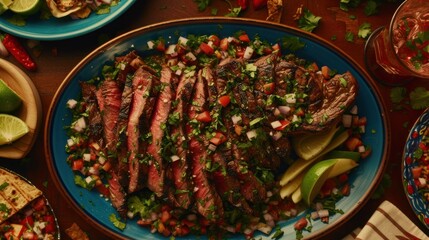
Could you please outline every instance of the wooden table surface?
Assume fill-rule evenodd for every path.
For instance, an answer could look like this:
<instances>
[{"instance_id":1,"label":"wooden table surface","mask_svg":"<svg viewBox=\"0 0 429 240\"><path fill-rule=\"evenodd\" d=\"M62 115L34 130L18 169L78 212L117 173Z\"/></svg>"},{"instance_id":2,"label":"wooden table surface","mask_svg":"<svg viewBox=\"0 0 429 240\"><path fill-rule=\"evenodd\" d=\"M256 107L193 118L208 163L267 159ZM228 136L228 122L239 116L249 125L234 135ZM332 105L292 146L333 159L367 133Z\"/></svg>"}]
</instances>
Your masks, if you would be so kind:
<instances>
[{"instance_id":1,"label":"wooden table surface","mask_svg":"<svg viewBox=\"0 0 429 240\"><path fill-rule=\"evenodd\" d=\"M70 70L83 58L99 45L98 38L107 36L112 37L136 28L168 20L201 16L211 16L210 9L199 13L196 3L191 0L174 1L170 0L138 0L127 12L110 24L92 33L72 39L57 41L44 41L40 43L43 48L41 56L34 58L40 68L35 72L27 72L32 79L41 96L43 107L43 118L44 120L52 99L57 89ZM295 0L293 1L284 1L283 17L281 23L291 26L296 27L296 23L293 19L296 9L302 5L318 16L323 17L319 25L312 33L332 42L351 56L359 65L364 66L364 57L363 53L365 40L357 39L352 42L346 41L344 37L347 31L357 31L358 26L365 22L371 23L373 29L388 24L392 15L399 3L386 3L382 5L378 14L373 16L364 16L363 6L348 12L338 11L340 0L326 0L314 1ZM362 209L339 230L326 239L338 239L364 224L383 200L388 200L397 206L414 222L429 235L429 230L424 227L414 214L405 196L401 181L401 157L406 138L411 127L422 111L408 110L394 111L389 95L391 87L376 84L386 105L387 115L391 125L389 142L391 151L386 172L391 178L392 182L382 198L369 200ZM11 169L23 175L44 191L57 215L62 232L62 239L69 239L63 231L75 222L93 239L110 239L110 237L95 229L69 206L64 198L55 187L49 174L45 160L43 128L34 147L28 156L28 161L0 159L0 165ZM265 20L267 16L267 9L255 11L251 5L240 17ZM211 7L219 9L217 15L221 16L227 13L229 6L227 2L222 0L212 0ZM405 87L411 89L417 86L429 87L429 83L417 79ZM8 61L20 65L11 57L7 57ZM355 15L356 19L351 19L348 15ZM235 1L231 0L232 5L237 6ZM331 39L335 34L336 40Z\"/></svg>"}]
</instances>

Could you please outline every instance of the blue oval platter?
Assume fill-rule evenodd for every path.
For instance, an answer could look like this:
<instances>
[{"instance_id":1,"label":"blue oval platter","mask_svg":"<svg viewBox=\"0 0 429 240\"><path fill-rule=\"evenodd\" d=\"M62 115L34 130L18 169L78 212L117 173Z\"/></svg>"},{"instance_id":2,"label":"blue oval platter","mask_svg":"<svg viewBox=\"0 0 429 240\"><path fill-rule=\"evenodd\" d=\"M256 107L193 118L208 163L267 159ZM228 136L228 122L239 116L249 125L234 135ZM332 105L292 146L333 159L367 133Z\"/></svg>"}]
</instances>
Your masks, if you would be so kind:
<instances>
[{"instance_id":1,"label":"blue oval platter","mask_svg":"<svg viewBox=\"0 0 429 240\"><path fill-rule=\"evenodd\" d=\"M72 171L66 162L67 156L65 149L67 137L64 127L70 125L71 119L70 113L65 106L69 99L78 98L80 91L79 81L100 75L103 65L118 56L134 50L144 54L143 49L147 48L147 42L162 37L168 41L175 42L179 36L211 34L216 34L221 37L230 36L238 31L243 30L252 38L257 35L262 39L275 43L285 36L297 37L305 43L305 47L294 53L301 58L315 61L319 66L326 65L341 72L350 71L358 81L359 91L356 104L359 108L359 114L366 116L368 121L367 130L363 137L364 142L372 147L372 154L366 159L360 162L358 168L354 169L351 175L352 190L350 196L342 199L337 204L337 208L342 209L345 214L337 214L330 218L328 225L319 221L313 223L312 232L304 232L304 238L320 238L339 228L362 208L364 204L371 196L380 181L386 165L389 146L388 140L388 122L385 115L384 105L369 76L346 54L329 42L309 33L282 25L257 20L214 17L212 18L195 18L161 23L140 28L124 34L108 42L96 49L81 61L67 76L56 93L49 109L45 132L46 143L45 148L49 168L53 177L57 179L56 183L76 210L88 218L101 230L121 239L161 239L161 235L150 233L149 229L140 227L135 221L129 220L124 231L117 230L109 220L109 215L116 212L109 202L100 197L98 193L86 191L74 184ZM295 239L294 223L308 212L303 211L296 218L278 223L286 239ZM254 239L271 239L271 235L257 234ZM233 239L244 239L243 235L236 235ZM198 239L206 239L199 235Z\"/></svg>"},{"instance_id":2,"label":"blue oval platter","mask_svg":"<svg viewBox=\"0 0 429 240\"><path fill-rule=\"evenodd\" d=\"M48 19L40 19L37 13L26 20L26 24L23 26L19 26L10 22L8 18L12 17L12 13L6 12L0 16L0 30L11 34L17 36L29 39L42 40L58 40L67 39L83 35L98 29L109 23L118 17L134 4L136 0L122 0L115 6L111 6L110 13L104 14L99 14L91 13L88 18L82 19L72 19L68 16L61 18L52 17Z\"/></svg>"}]
</instances>

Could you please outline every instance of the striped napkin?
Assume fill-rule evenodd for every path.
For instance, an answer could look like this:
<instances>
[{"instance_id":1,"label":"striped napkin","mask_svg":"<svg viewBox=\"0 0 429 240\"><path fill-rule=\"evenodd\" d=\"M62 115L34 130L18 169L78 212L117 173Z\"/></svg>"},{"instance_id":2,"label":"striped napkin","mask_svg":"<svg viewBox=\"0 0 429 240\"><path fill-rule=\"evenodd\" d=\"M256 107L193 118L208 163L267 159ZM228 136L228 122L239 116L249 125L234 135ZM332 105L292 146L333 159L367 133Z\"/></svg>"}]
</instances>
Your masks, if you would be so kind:
<instances>
[{"instance_id":1,"label":"striped napkin","mask_svg":"<svg viewBox=\"0 0 429 240\"><path fill-rule=\"evenodd\" d=\"M429 239L429 237L414 224L406 215L401 212L398 208L388 201L384 201L377 209L366 224L362 229L357 229L342 239L345 240L384 240L389 239L406 240Z\"/></svg>"}]
</instances>

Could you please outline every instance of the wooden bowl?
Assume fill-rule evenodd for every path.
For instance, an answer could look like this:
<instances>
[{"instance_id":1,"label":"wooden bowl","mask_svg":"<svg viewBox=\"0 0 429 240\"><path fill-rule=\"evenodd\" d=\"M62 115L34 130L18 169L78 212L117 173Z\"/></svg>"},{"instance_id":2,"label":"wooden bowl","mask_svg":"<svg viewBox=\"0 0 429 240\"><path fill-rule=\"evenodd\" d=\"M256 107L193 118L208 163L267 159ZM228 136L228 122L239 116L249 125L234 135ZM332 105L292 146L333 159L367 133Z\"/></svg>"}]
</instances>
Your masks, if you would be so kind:
<instances>
[{"instance_id":1,"label":"wooden bowl","mask_svg":"<svg viewBox=\"0 0 429 240\"><path fill-rule=\"evenodd\" d=\"M11 144L0 146L0 157L12 159L20 159L26 156L31 149L34 143L42 122L42 106L40 97L37 90L29 76L19 68L6 60L0 59L0 78L22 98L22 104L19 110L13 114L25 122L29 128L29 132L25 135Z\"/></svg>"}]
</instances>

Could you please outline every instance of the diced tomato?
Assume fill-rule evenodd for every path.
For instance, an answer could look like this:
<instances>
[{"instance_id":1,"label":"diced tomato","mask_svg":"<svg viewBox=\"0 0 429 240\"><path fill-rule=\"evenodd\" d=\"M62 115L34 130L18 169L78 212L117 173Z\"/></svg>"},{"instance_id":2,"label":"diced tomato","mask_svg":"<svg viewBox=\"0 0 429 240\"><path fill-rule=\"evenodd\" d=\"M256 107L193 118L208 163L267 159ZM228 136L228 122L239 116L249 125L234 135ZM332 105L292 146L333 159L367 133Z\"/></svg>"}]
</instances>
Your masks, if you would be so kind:
<instances>
[{"instance_id":1,"label":"diced tomato","mask_svg":"<svg viewBox=\"0 0 429 240\"><path fill-rule=\"evenodd\" d=\"M110 162L105 162L103 166L102 167L103 170L107 172L111 169L112 166Z\"/></svg>"},{"instance_id":2,"label":"diced tomato","mask_svg":"<svg viewBox=\"0 0 429 240\"><path fill-rule=\"evenodd\" d=\"M242 10L243 10L247 9L248 5L248 0L237 0L238 5L240 6Z\"/></svg>"},{"instance_id":3,"label":"diced tomato","mask_svg":"<svg viewBox=\"0 0 429 240\"><path fill-rule=\"evenodd\" d=\"M330 79L330 70L328 66L322 66L321 69L322 76L323 76L325 80Z\"/></svg>"},{"instance_id":4,"label":"diced tomato","mask_svg":"<svg viewBox=\"0 0 429 240\"><path fill-rule=\"evenodd\" d=\"M224 95L220 97L218 101L219 101L220 104L224 107L228 106L231 100L229 95Z\"/></svg>"},{"instance_id":5,"label":"diced tomato","mask_svg":"<svg viewBox=\"0 0 429 240\"><path fill-rule=\"evenodd\" d=\"M209 41L214 42L212 43L216 46L219 46L220 44L220 40L218 36L216 35L210 35L208 38Z\"/></svg>"},{"instance_id":6,"label":"diced tomato","mask_svg":"<svg viewBox=\"0 0 429 240\"><path fill-rule=\"evenodd\" d=\"M294 225L294 229L299 230L300 230L304 229L307 225L308 223L306 218L304 217L300 218Z\"/></svg>"},{"instance_id":7,"label":"diced tomato","mask_svg":"<svg viewBox=\"0 0 429 240\"><path fill-rule=\"evenodd\" d=\"M262 8L266 6L267 4L267 0L253 0L253 6L255 10L257 10Z\"/></svg>"},{"instance_id":8,"label":"diced tomato","mask_svg":"<svg viewBox=\"0 0 429 240\"><path fill-rule=\"evenodd\" d=\"M275 83L273 82L268 83L264 84L263 89L264 89L264 93L267 94L272 94L274 92L275 88Z\"/></svg>"},{"instance_id":9,"label":"diced tomato","mask_svg":"<svg viewBox=\"0 0 429 240\"><path fill-rule=\"evenodd\" d=\"M72 164L72 170L77 171L79 171L83 169L84 165L83 159L76 159L78 160L74 160Z\"/></svg>"},{"instance_id":10,"label":"diced tomato","mask_svg":"<svg viewBox=\"0 0 429 240\"><path fill-rule=\"evenodd\" d=\"M200 113L196 116L196 120L200 122L211 122L212 118L211 119L210 113L209 111L205 111Z\"/></svg>"},{"instance_id":11,"label":"diced tomato","mask_svg":"<svg viewBox=\"0 0 429 240\"><path fill-rule=\"evenodd\" d=\"M367 158L370 154L371 156L372 149L369 147L367 147L366 146L365 151L360 153L360 157L363 159Z\"/></svg>"},{"instance_id":12,"label":"diced tomato","mask_svg":"<svg viewBox=\"0 0 429 240\"><path fill-rule=\"evenodd\" d=\"M341 189L341 192L343 196L349 196L350 194L351 189L349 184L346 183Z\"/></svg>"},{"instance_id":13,"label":"diced tomato","mask_svg":"<svg viewBox=\"0 0 429 240\"><path fill-rule=\"evenodd\" d=\"M99 193L103 195L104 196L109 196L110 192L108 188L109 187L107 187L103 184L98 184L100 185L96 185L95 187Z\"/></svg>"},{"instance_id":14,"label":"diced tomato","mask_svg":"<svg viewBox=\"0 0 429 240\"><path fill-rule=\"evenodd\" d=\"M348 174L344 173L342 174L339 176L338 175L338 179L340 183L344 183L347 182L348 178Z\"/></svg>"},{"instance_id":15,"label":"diced tomato","mask_svg":"<svg viewBox=\"0 0 429 240\"><path fill-rule=\"evenodd\" d=\"M350 137L346 140L345 144L346 148L350 151L354 151L358 148L357 147L362 145L362 141L358 138L353 136L351 137Z\"/></svg>"},{"instance_id":16,"label":"diced tomato","mask_svg":"<svg viewBox=\"0 0 429 240\"><path fill-rule=\"evenodd\" d=\"M281 124L282 125L274 129L280 131L281 131L285 129L290 123L290 121L286 119L281 119L283 120L279 120Z\"/></svg>"},{"instance_id":17,"label":"diced tomato","mask_svg":"<svg viewBox=\"0 0 429 240\"><path fill-rule=\"evenodd\" d=\"M332 191L336 186L337 185L335 181L331 178L332 179L327 179L322 186L320 193L321 197L326 197L330 195L331 195Z\"/></svg>"},{"instance_id":18,"label":"diced tomato","mask_svg":"<svg viewBox=\"0 0 429 240\"><path fill-rule=\"evenodd\" d=\"M309 65L309 70L311 70L315 72L317 72L319 69L318 65L314 62L313 63Z\"/></svg>"},{"instance_id":19,"label":"diced tomato","mask_svg":"<svg viewBox=\"0 0 429 240\"><path fill-rule=\"evenodd\" d=\"M212 143L217 146L218 145L219 145L223 143L227 140L225 135L224 134L220 132L216 132L215 136L209 140Z\"/></svg>"},{"instance_id":20,"label":"diced tomato","mask_svg":"<svg viewBox=\"0 0 429 240\"><path fill-rule=\"evenodd\" d=\"M407 185L407 191L410 195L414 193L414 189L412 185Z\"/></svg>"},{"instance_id":21,"label":"diced tomato","mask_svg":"<svg viewBox=\"0 0 429 240\"><path fill-rule=\"evenodd\" d=\"M200 47L201 51L205 53L207 55L212 55L214 53L214 49L211 46L204 42L203 41L200 45Z\"/></svg>"},{"instance_id":22,"label":"diced tomato","mask_svg":"<svg viewBox=\"0 0 429 240\"><path fill-rule=\"evenodd\" d=\"M28 216L26 216L21 222L21 224L28 228L32 228L34 225L34 220L32 216L30 215Z\"/></svg>"},{"instance_id":23,"label":"diced tomato","mask_svg":"<svg viewBox=\"0 0 429 240\"><path fill-rule=\"evenodd\" d=\"M241 46L237 46L236 49L235 55L237 58L241 58L243 57L245 52L245 48Z\"/></svg>"},{"instance_id":24,"label":"diced tomato","mask_svg":"<svg viewBox=\"0 0 429 240\"><path fill-rule=\"evenodd\" d=\"M167 228L166 227L162 222L159 222L158 225L157 231L163 235L165 236L169 236L171 235L171 231Z\"/></svg>"},{"instance_id":25,"label":"diced tomato","mask_svg":"<svg viewBox=\"0 0 429 240\"><path fill-rule=\"evenodd\" d=\"M46 206L45 200L42 198L37 198L39 199L35 201L32 206L34 210L38 211L42 211Z\"/></svg>"},{"instance_id":26,"label":"diced tomato","mask_svg":"<svg viewBox=\"0 0 429 240\"><path fill-rule=\"evenodd\" d=\"M137 222L138 225L143 226L150 226L152 223L152 221L148 219L139 219Z\"/></svg>"},{"instance_id":27,"label":"diced tomato","mask_svg":"<svg viewBox=\"0 0 429 240\"><path fill-rule=\"evenodd\" d=\"M155 49L159 51L164 51L166 50L164 41L159 40L159 41L156 42L156 44Z\"/></svg>"},{"instance_id":28,"label":"diced tomato","mask_svg":"<svg viewBox=\"0 0 429 240\"><path fill-rule=\"evenodd\" d=\"M194 227L196 224L196 223L187 219L183 219L182 222L184 225L190 228Z\"/></svg>"},{"instance_id":29,"label":"diced tomato","mask_svg":"<svg viewBox=\"0 0 429 240\"><path fill-rule=\"evenodd\" d=\"M52 233L56 231L55 223L55 219L53 215L46 215L42 217L44 218L43 219L46 223L46 225L44 229L42 230L46 233Z\"/></svg>"},{"instance_id":30,"label":"diced tomato","mask_svg":"<svg viewBox=\"0 0 429 240\"><path fill-rule=\"evenodd\" d=\"M221 50L226 51L228 50L229 42L228 43L228 38L222 38L224 39L220 40L220 42L219 46Z\"/></svg>"},{"instance_id":31,"label":"diced tomato","mask_svg":"<svg viewBox=\"0 0 429 240\"><path fill-rule=\"evenodd\" d=\"M165 210L163 211L162 211L160 220L161 220L162 223L166 223L171 217L171 215L169 211Z\"/></svg>"},{"instance_id":32,"label":"diced tomato","mask_svg":"<svg viewBox=\"0 0 429 240\"><path fill-rule=\"evenodd\" d=\"M242 42L243 42L247 43L250 42L250 39L248 35L249 34L243 33L237 38Z\"/></svg>"},{"instance_id":33,"label":"diced tomato","mask_svg":"<svg viewBox=\"0 0 429 240\"><path fill-rule=\"evenodd\" d=\"M301 108L299 108L295 110L294 114L298 116L302 116L301 117L305 115L305 113L303 109Z\"/></svg>"},{"instance_id":34,"label":"diced tomato","mask_svg":"<svg viewBox=\"0 0 429 240\"><path fill-rule=\"evenodd\" d=\"M426 152L428 150L428 146L423 142L420 142L419 145L419 147L421 150Z\"/></svg>"}]
</instances>

